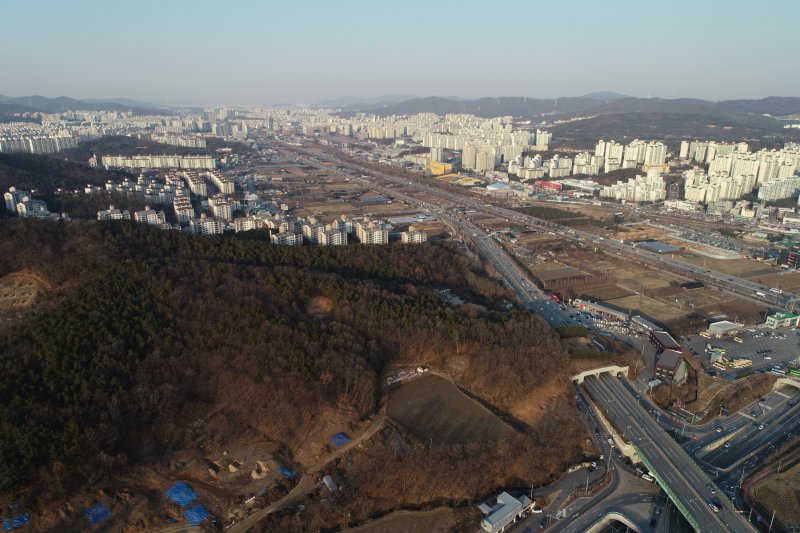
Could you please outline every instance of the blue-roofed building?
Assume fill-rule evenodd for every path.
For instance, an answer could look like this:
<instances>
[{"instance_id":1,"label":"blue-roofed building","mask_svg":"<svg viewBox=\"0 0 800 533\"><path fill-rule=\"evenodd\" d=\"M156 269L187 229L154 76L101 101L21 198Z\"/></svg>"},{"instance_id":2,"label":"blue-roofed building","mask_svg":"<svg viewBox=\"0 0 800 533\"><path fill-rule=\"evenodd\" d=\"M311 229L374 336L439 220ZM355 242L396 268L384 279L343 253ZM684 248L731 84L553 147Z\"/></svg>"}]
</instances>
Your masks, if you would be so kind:
<instances>
[{"instance_id":1,"label":"blue-roofed building","mask_svg":"<svg viewBox=\"0 0 800 533\"><path fill-rule=\"evenodd\" d=\"M638 241L633 244L634 247L643 249L660 254L673 253L680 252L680 248L663 242L654 240L649 240L647 241Z\"/></svg>"},{"instance_id":2,"label":"blue-roofed building","mask_svg":"<svg viewBox=\"0 0 800 533\"><path fill-rule=\"evenodd\" d=\"M506 492L503 492L495 498L494 504L486 503L479 506L479 509L487 515L481 522L481 528L488 533L496 533L504 531L506 527L515 522L527 510L533 507L534 503L527 497L523 495L519 498L515 498Z\"/></svg>"}]
</instances>

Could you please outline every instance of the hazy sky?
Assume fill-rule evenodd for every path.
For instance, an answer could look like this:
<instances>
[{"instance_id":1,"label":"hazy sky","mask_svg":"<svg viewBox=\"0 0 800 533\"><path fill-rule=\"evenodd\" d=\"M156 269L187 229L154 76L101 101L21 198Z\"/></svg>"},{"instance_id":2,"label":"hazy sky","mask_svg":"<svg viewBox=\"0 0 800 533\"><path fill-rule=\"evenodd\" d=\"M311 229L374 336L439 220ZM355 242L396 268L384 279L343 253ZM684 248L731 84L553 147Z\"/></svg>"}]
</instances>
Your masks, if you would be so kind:
<instances>
[{"instance_id":1,"label":"hazy sky","mask_svg":"<svg viewBox=\"0 0 800 533\"><path fill-rule=\"evenodd\" d=\"M716 99L800 96L797 23L800 18L800 0L743 1L735 0L542 1L332 0L307 1L105 0L0 0L0 95L21 96L33 94L87 98L127 97L159 103L256 105L282 102L307 103L350 95L371 97L389 94L418 95L561 97L608 89L633 96L692 97Z\"/></svg>"}]
</instances>

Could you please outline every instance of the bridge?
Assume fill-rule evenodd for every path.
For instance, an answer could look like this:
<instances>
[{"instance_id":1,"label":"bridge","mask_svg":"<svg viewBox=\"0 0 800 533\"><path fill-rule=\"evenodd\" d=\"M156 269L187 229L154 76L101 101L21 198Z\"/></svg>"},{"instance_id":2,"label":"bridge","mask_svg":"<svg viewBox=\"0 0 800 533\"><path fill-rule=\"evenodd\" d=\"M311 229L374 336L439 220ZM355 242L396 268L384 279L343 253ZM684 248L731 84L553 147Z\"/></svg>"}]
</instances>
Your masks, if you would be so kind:
<instances>
[{"instance_id":1,"label":"bridge","mask_svg":"<svg viewBox=\"0 0 800 533\"><path fill-rule=\"evenodd\" d=\"M614 424L634 447L638 456L692 527L705 532L752 531L751 525L737 513L732 503L722 493L714 496L719 505L716 511L709 506L712 497L707 487L711 484L711 480L673 439L660 428L644 407L639 404L622 383L607 372L594 376L586 376L585 385L595 400L608 414Z\"/></svg>"},{"instance_id":2,"label":"bridge","mask_svg":"<svg viewBox=\"0 0 800 533\"><path fill-rule=\"evenodd\" d=\"M586 377L595 376L605 373L611 374L613 376L627 377L630 366L621 366L611 365L613 366L608 366L585 371L571 377L572 382L578 385L582 385Z\"/></svg>"}]
</instances>

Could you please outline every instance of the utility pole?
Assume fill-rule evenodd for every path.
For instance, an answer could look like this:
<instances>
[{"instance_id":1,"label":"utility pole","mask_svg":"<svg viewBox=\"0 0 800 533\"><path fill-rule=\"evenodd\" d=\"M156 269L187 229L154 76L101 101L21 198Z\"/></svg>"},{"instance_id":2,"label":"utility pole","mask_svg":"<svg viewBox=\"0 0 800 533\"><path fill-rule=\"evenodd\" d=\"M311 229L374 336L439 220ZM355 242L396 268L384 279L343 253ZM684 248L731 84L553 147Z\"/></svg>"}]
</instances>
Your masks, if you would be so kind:
<instances>
[{"instance_id":1,"label":"utility pole","mask_svg":"<svg viewBox=\"0 0 800 533\"><path fill-rule=\"evenodd\" d=\"M770 521L769 528L768 532L771 533L771 531L773 524L774 519L776 512L776 510L773 510L773 514L771 519Z\"/></svg>"}]
</instances>

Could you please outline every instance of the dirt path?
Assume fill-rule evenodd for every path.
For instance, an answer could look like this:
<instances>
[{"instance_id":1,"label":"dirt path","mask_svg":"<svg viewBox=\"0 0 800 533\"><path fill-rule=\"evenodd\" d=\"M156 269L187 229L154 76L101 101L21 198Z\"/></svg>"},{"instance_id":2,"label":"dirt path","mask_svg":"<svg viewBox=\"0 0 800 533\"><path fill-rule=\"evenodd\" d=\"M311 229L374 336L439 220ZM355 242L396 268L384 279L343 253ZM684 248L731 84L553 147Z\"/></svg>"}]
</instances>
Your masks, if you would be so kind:
<instances>
[{"instance_id":1,"label":"dirt path","mask_svg":"<svg viewBox=\"0 0 800 533\"><path fill-rule=\"evenodd\" d=\"M387 402L384 402L379 415L370 427L359 436L338 450L321 459L305 470L301 478L291 491L280 500L263 509L252 514L236 524L228 530L232 533L239 533L247 531L257 523L273 512L293 506L317 486L316 477L318 472L331 462L369 439L382 428L386 419L387 407ZM169 533L160 529L158 533Z\"/></svg>"}]
</instances>

